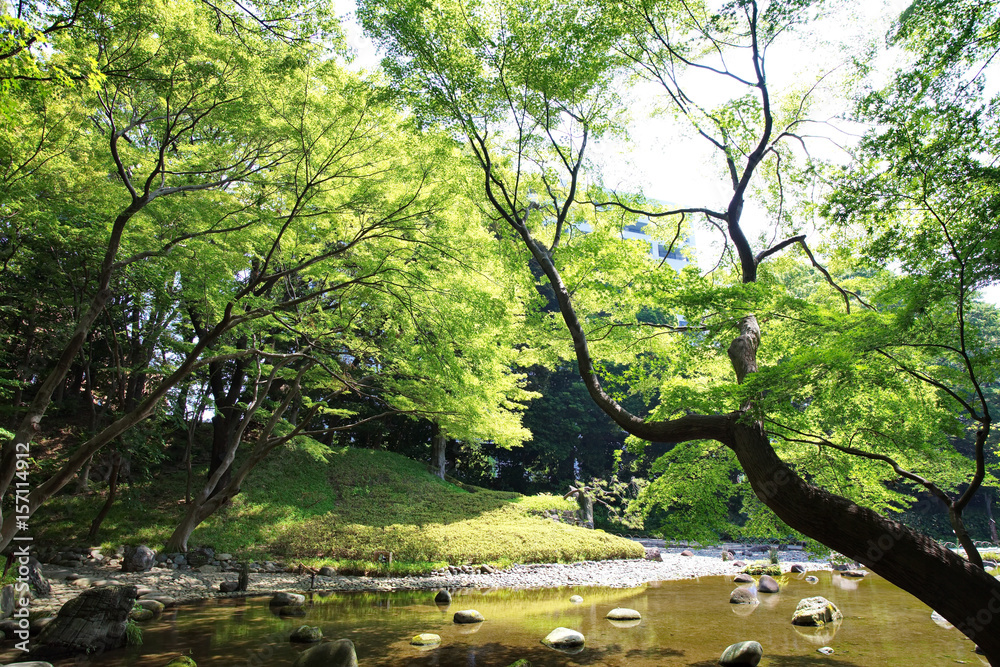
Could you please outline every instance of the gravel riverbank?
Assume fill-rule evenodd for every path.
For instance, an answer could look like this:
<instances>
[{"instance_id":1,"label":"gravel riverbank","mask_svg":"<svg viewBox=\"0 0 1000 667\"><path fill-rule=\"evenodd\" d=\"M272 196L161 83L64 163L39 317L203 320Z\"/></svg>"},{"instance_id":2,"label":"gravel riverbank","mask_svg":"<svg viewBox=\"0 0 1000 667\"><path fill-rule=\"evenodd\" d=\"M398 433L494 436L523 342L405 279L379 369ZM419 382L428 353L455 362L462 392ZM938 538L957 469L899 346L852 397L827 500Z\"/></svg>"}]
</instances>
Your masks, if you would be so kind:
<instances>
[{"instance_id":1,"label":"gravel riverbank","mask_svg":"<svg viewBox=\"0 0 1000 667\"><path fill-rule=\"evenodd\" d=\"M660 560L587 561L569 564L538 564L520 565L490 574L443 574L431 576L383 578L379 577L298 575L294 573L255 573L250 575L249 595L264 595L278 590L299 591L377 591L476 588L549 588L571 586L635 587L648 582L734 574L740 570L730 561L722 561L719 549L692 549L694 555L681 555L682 548L662 548ZM244 594L223 594L218 591L220 582L236 580L236 573L204 573L193 570L154 569L144 573L124 573L108 566L82 567L71 570L49 565L44 567L44 574L52 585L52 595L32 601L31 609L37 612L52 612L86 588L111 583L125 583L148 589L182 602L215 597L230 597ZM778 558L786 572L793 563L801 563L809 570L830 569L826 560L809 562L808 554L798 551L781 551ZM760 553L736 554L748 561L768 556Z\"/></svg>"}]
</instances>

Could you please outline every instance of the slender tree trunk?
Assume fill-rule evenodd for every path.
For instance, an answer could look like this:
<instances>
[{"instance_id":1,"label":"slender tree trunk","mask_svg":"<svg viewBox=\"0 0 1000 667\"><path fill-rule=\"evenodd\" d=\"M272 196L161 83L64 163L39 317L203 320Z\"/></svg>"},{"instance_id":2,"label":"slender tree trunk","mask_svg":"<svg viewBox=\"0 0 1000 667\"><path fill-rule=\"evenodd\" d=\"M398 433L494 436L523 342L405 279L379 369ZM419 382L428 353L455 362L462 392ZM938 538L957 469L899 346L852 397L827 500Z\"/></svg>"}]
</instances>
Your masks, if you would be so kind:
<instances>
[{"instance_id":1,"label":"slender tree trunk","mask_svg":"<svg viewBox=\"0 0 1000 667\"><path fill-rule=\"evenodd\" d=\"M991 541L996 545L1000 545L1000 540L998 540L997 526L992 512L993 494L989 489L984 492L984 498L985 510L987 518Z\"/></svg>"},{"instance_id":2,"label":"slender tree trunk","mask_svg":"<svg viewBox=\"0 0 1000 667\"><path fill-rule=\"evenodd\" d=\"M319 405L306 412L303 423L282 437L271 437L275 427L282 419L292 402L299 398L299 382L305 370L301 370L298 378L289 389L279 405L274 409L268 422L261 428L252 450L238 470L234 471L225 485L218 482L219 473L210 476L192 503L188 505L185 515L168 540L164 548L166 552L186 552L191 533L206 519L240 492L242 484L256 466L276 447L286 442L298 432L302 425L309 422ZM258 396L258 400L263 400L279 366L275 365L270 379ZM230 451L226 465L230 467L236 452L234 448ZM248 409L254 412L259 404L256 400Z\"/></svg>"},{"instance_id":3,"label":"slender tree trunk","mask_svg":"<svg viewBox=\"0 0 1000 667\"><path fill-rule=\"evenodd\" d=\"M97 516L93 519L88 536L88 540L93 543L96 539L101 525L112 507L117 495L118 481L122 460L122 455L118 452L114 452L111 472L109 482L109 494Z\"/></svg>"},{"instance_id":4,"label":"slender tree trunk","mask_svg":"<svg viewBox=\"0 0 1000 667\"><path fill-rule=\"evenodd\" d=\"M89 484L89 476L92 465L93 457L91 456L85 462L78 475L78 481L76 491L75 493L78 495L87 493L90 489Z\"/></svg>"},{"instance_id":5,"label":"slender tree trunk","mask_svg":"<svg viewBox=\"0 0 1000 667\"><path fill-rule=\"evenodd\" d=\"M446 452L447 438L443 430L439 425L437 431L433 437L432 442L432 460L436 475L443 480L445 479L446 469Z\"/></svg>"}]
</instances>

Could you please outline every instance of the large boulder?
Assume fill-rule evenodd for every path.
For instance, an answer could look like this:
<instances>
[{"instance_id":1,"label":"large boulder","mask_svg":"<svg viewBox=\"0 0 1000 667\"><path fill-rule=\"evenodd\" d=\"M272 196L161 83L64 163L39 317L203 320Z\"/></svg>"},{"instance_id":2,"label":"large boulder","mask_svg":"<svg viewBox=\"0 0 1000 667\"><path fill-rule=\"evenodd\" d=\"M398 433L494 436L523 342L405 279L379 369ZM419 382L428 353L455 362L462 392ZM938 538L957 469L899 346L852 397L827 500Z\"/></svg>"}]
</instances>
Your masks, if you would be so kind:
<instances>
[{"instance_id":1,"label":"large boulder","mask_svg":"<svg viewBox=\"0 0 1000 667\"><path fill-rule=\"evenodd\" d=\"M753 667L759 664L763 654L761 645L755 641L743 641L729 646L725 650L720 659L719 664L725 667L748 666Z\"/></svg>"},{"instance_id":2,"label":"large boulder","mask_svg":"<svg viewBox=\"0 0 1000 667\"><path fill-rule=\"evenodd\" d=\"M585 638L583 634L577 631L563 627L558 627L552 631L540 642L545 645L557 649L571 649L583 647L585 643Z\"/></svg>"},{"instance_id":3,"label":"large boulder","mask_svg":"<svg viewBox=\"0 0 1000 667\"><path fill-rule=\"evenodd\" d=\"M323 643L302 652L291 667L358 667L357 656L353 642L348 639L341 639L331 642Z\"/></svg>"},{"instance_id":4,"label":"large boulder","mask_svg":"<svg viewBox=\"0 0 1000 667\"><path fill-rule=\"evenodd\" d=\"M145 572L151 570L156 563L156 553L146 545L144 545L126 547L122 561L121 568L121 572Z\"/></svg>"},{"instance_id":5,"label":"large boulder","mask_svg":"<svg viewBox=\"0 0 1000 667\"><path fill-rule=\"evenodd\" d=\"M126 625L136 599L137 587L130 585L101 587L89 589L63 605L55 619L38 636L28 657L43 660L83 654L87 655L123 647L126 643Z\"/></svg>"},{"instance_id":6,"label":"large boulder","mask_svg":"<svg viewBox=\"0 0 1000 667\"><path fill-rule=\"evenodd\" d=\"M793 615L792 621L793 625L822 627L827 624L837 622L843 619L843 615L837 607L830 601L820 596L800 600Z\"/></svg>"}]
</instances>

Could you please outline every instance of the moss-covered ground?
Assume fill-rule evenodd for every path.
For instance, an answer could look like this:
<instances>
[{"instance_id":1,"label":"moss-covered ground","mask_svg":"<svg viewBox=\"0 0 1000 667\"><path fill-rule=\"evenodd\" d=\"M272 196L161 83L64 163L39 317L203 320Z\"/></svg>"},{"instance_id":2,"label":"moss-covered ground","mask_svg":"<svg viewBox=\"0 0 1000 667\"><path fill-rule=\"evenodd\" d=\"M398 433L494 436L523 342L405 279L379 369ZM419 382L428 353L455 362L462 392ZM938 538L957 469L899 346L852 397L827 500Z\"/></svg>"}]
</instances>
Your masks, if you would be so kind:
<instances>
[{"instance_id":1,"label":"moss-covered ground","mask_svg":"<svg viewBox=\"0 0 1000 667\"><path fill-rule=\"evenodd\" d=\"M454 485L429 474L425 465L391 453L346 447L323 454L291 447L273 455L252 474L232 503L200 526L191 537L190 546L208 546L246 558L301 562L307 565L336 564L343 571L398 573L427 571L445 564L481 563L558 562L643 557L643 548L634 542L606 533L553 522L539 514L544 509L575 509L575 503L556 496L526 496ZM163 471L148 482L128 485L103 524L97 542L107 547L140 542L159 550L184 513L185 471ZM36 540L58 545L87 543L87 530L107 494L99 485L91 495L60 495L38 511L32 521ZM392 551L394 562L392 570L375 564L375 551ZM204 478L195 474L195 487Z\"/></svg>"}]
</instances>

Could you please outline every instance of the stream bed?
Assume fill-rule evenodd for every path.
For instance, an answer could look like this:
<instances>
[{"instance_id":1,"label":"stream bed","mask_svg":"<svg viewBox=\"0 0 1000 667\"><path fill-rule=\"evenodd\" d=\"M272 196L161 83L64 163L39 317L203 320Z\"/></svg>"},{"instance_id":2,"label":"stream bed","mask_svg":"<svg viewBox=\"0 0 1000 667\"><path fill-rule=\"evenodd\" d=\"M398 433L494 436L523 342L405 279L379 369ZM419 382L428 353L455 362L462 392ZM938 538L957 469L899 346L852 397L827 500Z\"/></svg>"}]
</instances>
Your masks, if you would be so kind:
<instances>
[{"instance_id":1,"label":"stream bed","mask_svg":"<svg viewBox=\"0 0 1000 667\"><path fill-rule=\"evenodd\" d=\"M860 580L820 571L818 584L807 583L802 575L785 575L780 594L760 594L760 605L730 605L729 594L736 586L728 576L653 583L630 589L579 587L527 590L457 590L449 608L434 605L434 591L387 593L310 593L304 618L282 618L269 609L269 598L213 599L169 609L159 618L143 624L143 645L78 659L55 662L56 667L86 665L90 667L160 667L177 654L190 655L200 667L290 665L308 645L289 643L288 634L303 624L320 627L328 639L350 638L355 644L361 667L406 666L504 667L523 657L535 667L585 665L643 667L655 665L714 666L727 645L744 640L758 640L764 649L763 667L824 666L856 667L965 664L988 664L973 652L973 644L956 630L936 624L927 605L873 574ZM790 620L798 600L820 594L839 606L845 619L835 627L815 629L792 626ZM584 650L572 655L549 649L539 641L559 626L580 630L587 639ZM630 627L619 627L604 617L615 606L639 610L643 619ZM424 651L408 644L417 633L435 633L443 638L440 647ZM487 621L470 626L453 624L454 611L476 608ZM828 646L836 651L827 657L816 650ZM6 650L0 660L10 662L17 656ZM583 596L583 604L569 602L572 595Z\"/></svg>"}]
</instances>

